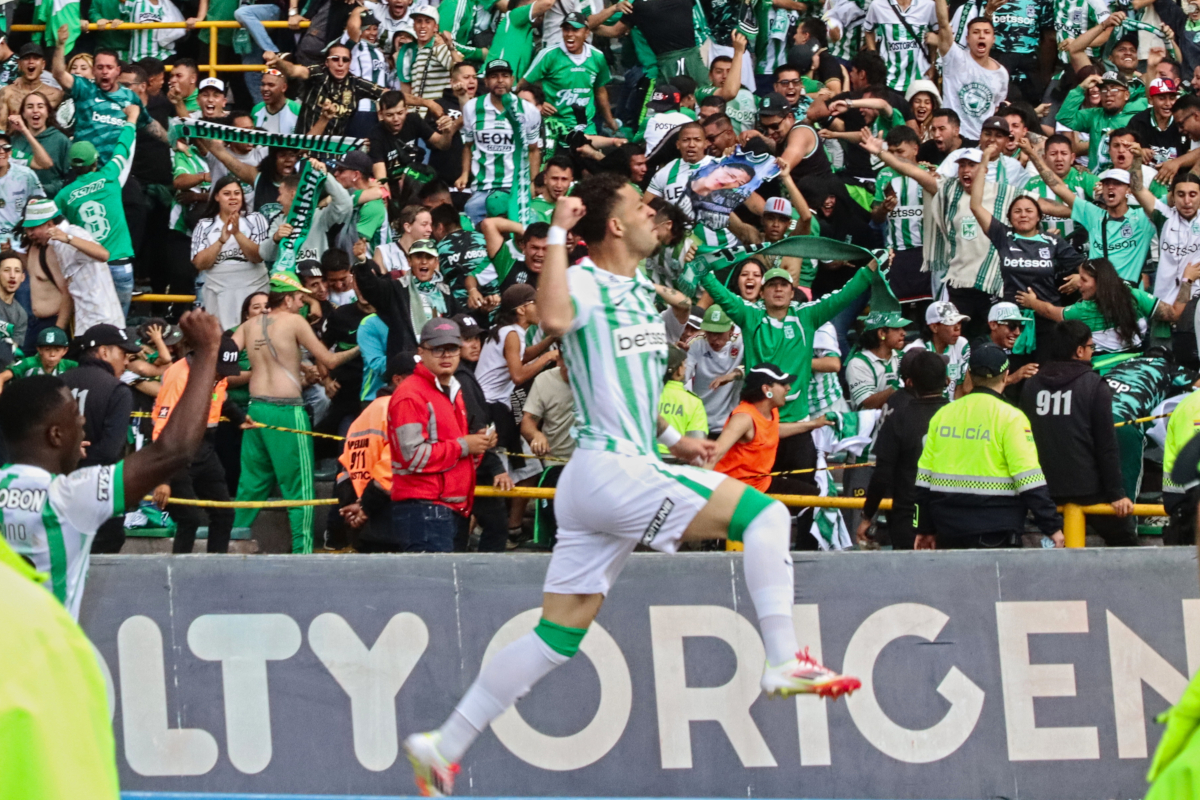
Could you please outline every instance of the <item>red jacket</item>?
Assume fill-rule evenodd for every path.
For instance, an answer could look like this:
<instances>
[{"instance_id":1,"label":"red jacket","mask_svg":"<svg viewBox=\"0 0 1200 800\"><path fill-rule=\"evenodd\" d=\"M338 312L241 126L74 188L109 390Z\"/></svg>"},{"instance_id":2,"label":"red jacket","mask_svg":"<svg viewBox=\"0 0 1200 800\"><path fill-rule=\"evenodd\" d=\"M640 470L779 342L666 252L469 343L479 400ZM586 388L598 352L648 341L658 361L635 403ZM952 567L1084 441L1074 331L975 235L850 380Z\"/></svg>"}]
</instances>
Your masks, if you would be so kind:
<instances>
[{"instance_id":1,"label":"red jacket","mask_svg":"<svg viewBox=\"0 0 1200 800\"><path fill-rule=\"evenodd\" d=\"M477 459L469 455L464 437L469 433L465 403L456 380L452 379L448 396L429 369L419 362L413 375L404 380L393 394L388 407L389 437L393 475L391 494L393 500L425 500L447 506L462 515L469 515L473 502Z\"/></svg>"}]
</instances>

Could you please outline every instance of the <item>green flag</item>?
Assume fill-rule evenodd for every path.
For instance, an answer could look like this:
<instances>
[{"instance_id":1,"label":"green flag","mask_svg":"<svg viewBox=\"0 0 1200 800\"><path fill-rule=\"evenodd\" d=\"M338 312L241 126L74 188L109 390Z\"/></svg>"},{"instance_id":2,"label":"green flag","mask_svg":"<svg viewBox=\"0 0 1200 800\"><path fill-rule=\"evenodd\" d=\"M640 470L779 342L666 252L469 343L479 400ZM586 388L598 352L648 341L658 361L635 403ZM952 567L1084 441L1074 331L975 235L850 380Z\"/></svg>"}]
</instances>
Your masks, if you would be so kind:
<instances>
[{"instance_id":1,"label":"green flag","mask_svg":"<svg viewBox=\"0 0 1200 800\"><path fill-rule=\"evenodd\" d=\"M47 48L57 47L58 29L65 24L70 32L64 47L64 52L69 54L81 32L80 0L36 0L33 22L45 25L45 30L42 35L42 41Z\"/></svg>"},{"instance_id":2,"label":"green flag","mask_svg":"<svg viewBox=\"0 0 1200 800\"><path fill-rule=\"evenodd\" d=\"M677 281L675 288L692 296L691 292L705 274L733 267L757 255L787 256L820 261L842 261L863 263L875 259L882 265L888 261L885 251L874 251L841 241L814 236L792 236L775 242L718 249L694 258Z\"/></svg>"}]
</instances>

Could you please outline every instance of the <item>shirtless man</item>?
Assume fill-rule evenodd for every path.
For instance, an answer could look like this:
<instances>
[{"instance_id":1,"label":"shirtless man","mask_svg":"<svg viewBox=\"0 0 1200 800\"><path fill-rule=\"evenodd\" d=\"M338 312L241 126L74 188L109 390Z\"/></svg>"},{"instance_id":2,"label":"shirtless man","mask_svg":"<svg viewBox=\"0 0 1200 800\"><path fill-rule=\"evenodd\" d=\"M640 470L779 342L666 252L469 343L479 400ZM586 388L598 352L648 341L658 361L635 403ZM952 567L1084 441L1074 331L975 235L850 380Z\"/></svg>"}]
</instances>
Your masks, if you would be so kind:
<instances>
[{"instance_id":1,"label":"shirtless man","mask_svg":"<svg viewBox=\"0 0 1200 800\"><path fill-rule=\"evenodd\" d=\"M7 120L10 115L20 116L21 105L25 97L32 92L37 91L45 95L52 109L56 109L63 99L63 92L44 82L42 77L46 62L45 56L40 46L32 43L24 44L18 54L19 76L0 92L0 129L7 129Z\"/></svg>"},{"instance_id":2,"label":"shirtless man","mask_svg":"<svg viewBox=\"0 0 1200 800\"><path fill-rule=\"evenodd\" d=\"M251 367L249 416L258 424L307 431L311 430L301 395L301 348L307 350L319 364L330 370L357 356L359 347L333 354L320 342L305 319L296 313L304 303L299 293L309 293L292 273L281 272L272 276L267 312L248 320L235 331L233 337L239 348L247 351ZM290 500L314 500L314 457L311 437L303 434L262 428L252 428L244 432L237 499L241 501L264 501L274 484L279 483L282 498ZM302 506L288 509L294 553L312 553L313 506ZM234 527L250 527L257 515L258 509L237 509Z\"/></svg>"},{"instance_id":3,"label":"shirtless man","mask_svg":"<svg viewBox=\"0 0 1200 800\"><path fill-rule=\"evenodd\" d=\"M31 240L26 263L31 301L32 315L26 337L26 350L31 346L40 330L53 326L64 330L71 317L71 307L66 282L61 272L54 249L48 245L44 247Z\"/></svg>"}]
</instances>

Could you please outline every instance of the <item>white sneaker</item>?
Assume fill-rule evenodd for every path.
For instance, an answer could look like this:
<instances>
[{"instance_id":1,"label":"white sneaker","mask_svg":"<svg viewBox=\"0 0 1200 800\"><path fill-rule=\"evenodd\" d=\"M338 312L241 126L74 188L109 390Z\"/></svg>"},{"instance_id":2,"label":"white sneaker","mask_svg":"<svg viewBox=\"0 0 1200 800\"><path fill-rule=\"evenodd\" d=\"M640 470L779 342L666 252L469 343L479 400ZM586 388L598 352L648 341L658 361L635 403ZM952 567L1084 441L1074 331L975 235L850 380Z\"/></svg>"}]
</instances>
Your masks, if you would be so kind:
<instances>
[{"instance_id":1,"label":"white sneaker","mask_svg":"<svg viewBox=\"0 0 1200 800\"><path fill-rule=\"evenodd\" d=\"M440 734L436 732L415 733L405 739L404 748L414 770L416 785L421 796L428 797L440 797L452 795L455 777L459 771L459 765L449 762L439 753L437 746L440 740Z\"/></svg>"},{"instance_id":2,"label":"white sneaker","mask_svg":"<svg viewBox=\"0 0 1200 800\"><path fill-rule=\"evenodd\" d=\"M857 678L841 675L825 667L810 656L807 648L797 653L796 658L777 666L766 664L760 684L764 692L769 696L787 697L792 695L809 693L835 700L843 694L849 694L861 687L861 681Z\"/></svg>"}]
</instances>

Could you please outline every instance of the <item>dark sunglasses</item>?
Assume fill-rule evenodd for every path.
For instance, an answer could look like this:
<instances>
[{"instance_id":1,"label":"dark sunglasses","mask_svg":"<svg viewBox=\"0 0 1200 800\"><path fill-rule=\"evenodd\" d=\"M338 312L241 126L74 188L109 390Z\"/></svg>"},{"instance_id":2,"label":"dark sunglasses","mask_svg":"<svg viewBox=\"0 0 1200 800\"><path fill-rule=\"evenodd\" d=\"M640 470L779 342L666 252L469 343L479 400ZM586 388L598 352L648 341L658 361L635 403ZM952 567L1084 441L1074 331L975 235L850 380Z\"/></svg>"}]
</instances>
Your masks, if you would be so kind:
<instances>
[{"instance_id":1,"label":"dark sunglasses","mask_svg":"<svg viewBox=\"0 0 1200 800\"><path fill-rule=\"evenodd\" d=\"M328 56L326 60L336 63L347 63L351 61L350 57L346 56Z\"/></svg>"},{"instance_id":2,"label":"dark sunglasses","mask_svg":"<svg viewBox=\"0 0 1200 800\"><path fill-rule=\"evenodd\" d=\"M783 124L782 118L780 121L772 124L760 123L760 127L765 131L770 132L774 132L779 130Z\"/></svg>"}]
</instances>

